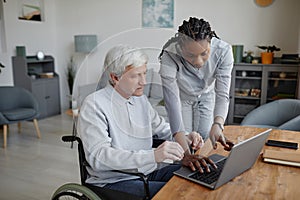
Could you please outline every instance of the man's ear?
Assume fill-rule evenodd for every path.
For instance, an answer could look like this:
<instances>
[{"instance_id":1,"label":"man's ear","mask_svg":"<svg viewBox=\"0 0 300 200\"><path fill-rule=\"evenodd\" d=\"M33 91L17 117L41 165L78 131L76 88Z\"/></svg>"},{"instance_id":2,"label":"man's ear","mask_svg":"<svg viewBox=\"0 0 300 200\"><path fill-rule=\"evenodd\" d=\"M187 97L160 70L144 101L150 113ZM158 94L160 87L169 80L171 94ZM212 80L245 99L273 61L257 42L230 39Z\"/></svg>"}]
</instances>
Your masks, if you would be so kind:
<instances>
[{"instance_id":1,"label":"man's ear","mask_svg":"<svg viewBox=\"0 0 300 200\"><path fill-rule=\"evenodd\" d=\"M115 83L119 81L119 80L118 76L114 73L110 73L110 77L114 85L117 84Z\"/></svg>"}]
</instances>

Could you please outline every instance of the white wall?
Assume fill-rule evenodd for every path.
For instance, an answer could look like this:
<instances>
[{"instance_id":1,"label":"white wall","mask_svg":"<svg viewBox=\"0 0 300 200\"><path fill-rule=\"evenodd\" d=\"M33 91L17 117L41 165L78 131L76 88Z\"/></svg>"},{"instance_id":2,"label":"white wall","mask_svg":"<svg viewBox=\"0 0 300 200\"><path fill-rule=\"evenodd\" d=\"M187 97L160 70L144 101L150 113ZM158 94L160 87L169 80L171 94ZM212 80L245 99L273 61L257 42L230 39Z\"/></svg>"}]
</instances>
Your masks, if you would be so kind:
<instances>
[{"instance_id":1,"label":"white wall","mask_svg":"<svg viewBox=\"0 0 300 200\"><path fill-rule=\"evenodd\" d=\"M10 61L6 60L8 59L6 45L7 47L6 42L5 38L6 38L4 22L3 6L3 2L1 0L0 5L0 62L5 65ZM4 69L1 68L2 74L5 74L7 70L6 71L7 67ZM11 81L6 80L3 78L2 80L5 81L4 84L6 83L10 83ZM0 81L1 81L1 73L0 75ZM0 82L0 85L2 85L1 82ZM3 77L6 75L2 75Z\"/></svg>"},{"instance_id":2,"label":"white wall","mask_svg":"<svg viewBox=\"0 0 300 200\"><path fill-rule=\"evenodd\" d=\"M276 0L270 7L260 7L255 5L254 1L248 0L249 1L232 0L220 1L216 0L206 1L189 0L187 1L177 1L177 6L190 5L200 5L192 7L188 10L181 9L184 11L177 14L179 24L182 19L189 17L187 16L192 15L202 16L210 21L212 26L220 37L232 44L239 43L244 44L245 49L254 51L259 50L254 46L259 45L278 45L283 50L279 53L295 53L298 49L297 39L298 37L298 28L300 24L300 14L299 16L300 2L297 0L286 0L288 1ZM201 8L202 3L205 7L202 13Z\"/></svg>"},{"instance_id":3,"label":"white wall","mask_svg":"<svg viewBox=\"0 0 300 200\"><path fill-rule=\"evenodd\" d=\"M44 22L28 21L22 20L18 20L19 8L19 0L13 1L6 1L6 3L0 2L3 3L4 15L4 27L5 31L6 43L3 51L1 54L5 56L3 63L4 63L6 67L0 75L0 85L13 85L12 69L11 62L11 56L16 56L16 46L26 46L26 55L35 55L38 50L41 50L50 55L55 55L56 43L55 45L56 29L55 22L56 20L54 12L55 12L55 8L54 4L49 1L45 1L45 7L48 7L45 11L46 19Z\"/></svg>"},{"instance_id":4,"label":"white wall","mask_svg":"<svg viewBox=\"0 0 300 200\"><path fill-rule=\"evenodd\" d=\"M2 74L0 74L0 85L11 84L13 83L10 57L14 55L15 46L25 44L28 55L34 55L37 50L41 49L47 54L53 55L56 60L56 71L60 74L61 80L61 96L64 109L68 104L67 99L68 89L65 77L65 72L68 61L72 55L76 57L81 62L85 55L74 54L73 36L77 34L94 34L98 35L98 39L101 44L93 55L89 56L90 61L86 60L84 63L87 70L94 66L93 70L97 70L98 65L100 71L104 54L109 47L116 43L126 43L134 45L145 45L149 47L157 48L161 47L168 37L173 35L174 30L163 29L161 34L155 30L149 29L145 32L137 28L141 28L142 4L142 0L90 0L86 1L80 0L57 0L49 1L45 0L45 22L24 22L17 20L17 3L14 1L7 1L4 6L5 31L7 39L7 54L4 58L0 57L7 66ZM232 44L244 44L244 50L251 50L255 52L255 55L259 55L259 51L256 45L275 45L281 48L281 52L277 52L277 57L284 53L300 53L300 0L276 0L271 6L264 8L255 5L254 0L243 1L239 0L228 0L224 1L216 0L175 0L175 29L181 24L183 20L193 16L202 17L209 21L213 29L224 40ZM160 50L158 49L152 51L153 55Z\"/></svg>"}]
</instances>

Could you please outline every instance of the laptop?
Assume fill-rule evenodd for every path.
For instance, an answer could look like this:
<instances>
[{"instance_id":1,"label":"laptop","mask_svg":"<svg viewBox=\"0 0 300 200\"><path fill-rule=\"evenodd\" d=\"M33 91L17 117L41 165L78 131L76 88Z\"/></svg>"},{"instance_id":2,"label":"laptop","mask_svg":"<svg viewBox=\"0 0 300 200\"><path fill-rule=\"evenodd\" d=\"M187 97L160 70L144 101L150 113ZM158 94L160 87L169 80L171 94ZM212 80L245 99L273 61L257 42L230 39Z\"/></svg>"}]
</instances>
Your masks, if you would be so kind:
<instances>
[{"instance_id":1,"label":"laptop","mask_svg":"<svg viewBox=\"0 0 300 200\"><path fill-rule=\"evenodd\" d=\"M194 173L189 167L183 167L178 170L174 172L174 174L204 186L212 189L216 189L252 167L256 161L272 129L269 129L256 135L233 146L228 157L217 154L214 154L208 157L214 161L218 168L217 170L212 167L210 167L211 172L208 173L204 168L204 173L200 173L197 169Z\"/></svg>"}]
</instances>

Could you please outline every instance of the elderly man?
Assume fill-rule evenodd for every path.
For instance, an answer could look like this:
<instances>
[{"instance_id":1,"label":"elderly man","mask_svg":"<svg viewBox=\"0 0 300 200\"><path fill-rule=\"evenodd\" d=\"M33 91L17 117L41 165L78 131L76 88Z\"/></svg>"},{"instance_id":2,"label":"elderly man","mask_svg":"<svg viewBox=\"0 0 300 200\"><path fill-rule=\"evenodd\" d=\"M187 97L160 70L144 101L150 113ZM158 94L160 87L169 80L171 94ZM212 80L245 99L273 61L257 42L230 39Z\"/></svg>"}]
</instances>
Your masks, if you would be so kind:
<instances>
[{"instance_id":1,"label":"elderly man","mask_svg":"<svg viewBox=\"0 0 300 200\"><path fill-rule=\"evenodd\" d=\"M80 136L82 140L87 160L91 167L88 169L91 176L87 179L87 183L96 186L109 188L141 196L144 194L144 189L143 182L135 176L116 172L113 170L132 170L143 173L148 176L150 192L151 197L155 195L166 182L173 176L173 172L179 169L182 166L178 164L171 164L160 168L158 164L167 159L174 161L179 161L183 159L183 164L189 166L193 169L198 168L202 171L201 164L208 169L206 162L214 165L212 161L206 158L200 158L190 154L188 146L190 145L195 149L199 149L203 141L200 135L194 132L187 135L185 144L176 142L171 134L169 124L153 109L146 96L143 95L143 90L146 83L145 77L147 69L146 65L149 58L141 50L123 45L119 45L111 49L107 54L105 60L104 65L109 75L109 82L106 87L93 93L86 98L81 108L79 117L78 130ZM152 140L153 136L167 140L156 149L152 149Z\"/></svg>"}]
</instances>

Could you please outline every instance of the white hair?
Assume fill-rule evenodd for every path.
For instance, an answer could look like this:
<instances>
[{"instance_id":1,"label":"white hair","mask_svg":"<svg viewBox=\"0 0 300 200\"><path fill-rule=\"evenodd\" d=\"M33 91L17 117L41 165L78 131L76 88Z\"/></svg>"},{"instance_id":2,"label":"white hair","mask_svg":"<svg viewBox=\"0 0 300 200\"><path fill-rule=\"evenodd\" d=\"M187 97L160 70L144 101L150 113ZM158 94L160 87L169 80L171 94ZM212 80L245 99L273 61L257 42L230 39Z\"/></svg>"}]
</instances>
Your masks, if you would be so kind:
<instances>
[{"instance_id":1,"label":"white hair","mask_svg":"<svg viewBox=\"0 0 300 200\"><path fill-rule=\"evenodd\" d=\"M124 45L119 45L112 48L107 52L104 63L104 67L107 74L115 73L114 74L119 77L120 77L128 66L135 67L139 67L147 63L148 61L148 57L141 49Z\"/></svg>"}]
</instances>

